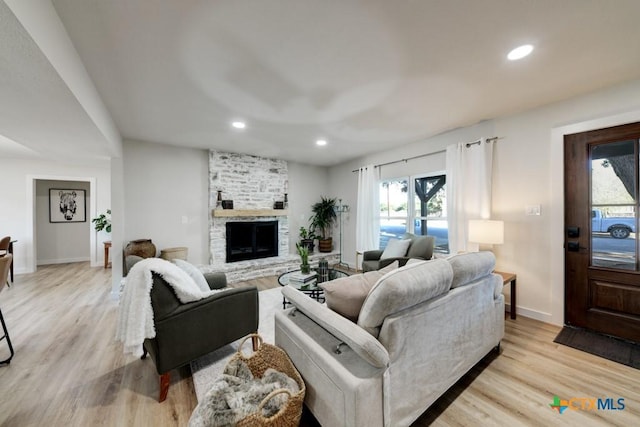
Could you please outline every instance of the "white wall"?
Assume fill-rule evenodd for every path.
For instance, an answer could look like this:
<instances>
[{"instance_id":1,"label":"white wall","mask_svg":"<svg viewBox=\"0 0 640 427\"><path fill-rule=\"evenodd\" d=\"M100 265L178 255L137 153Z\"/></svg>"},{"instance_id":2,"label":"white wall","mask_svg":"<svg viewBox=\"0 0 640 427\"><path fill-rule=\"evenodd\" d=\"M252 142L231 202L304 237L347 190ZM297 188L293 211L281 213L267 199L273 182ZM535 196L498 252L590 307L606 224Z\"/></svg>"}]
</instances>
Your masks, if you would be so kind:
<instances>
[{"instance_id":1,"label":"white wall","mask_svg":"<svg viewBox=\"0 0 640 427\"><path fill-rule=\"evenodd\" d=\"M165 247L184 246L189 247L189 261L198 264L209 264L209 249L208 221L210 213L208 207L208 150L181 148L153 143L125 140L124 145L124 214L125 222L123 245L132 239L151 238L159 251ZM289 188L290 251L294 251L298 236L298 230L301 225L308 226L308 219L311 214L311 205L323 195L332 196L328 192L327 168L288 162ZM187 218L187 224L182 223L183 217Z\"/></svg>"},{"instance_id":2,"label":"white wall","mask_svg":"<svg viewBox=\"0 0 640 427\"><path fill-rule=\"evenodd\" d=\"M152 239L159 253L163 248L178 247L187 247L189 251L188 257L189 261L198 264L208 264L209 259L208 242L208 196L208 151L200 149L180 148L166 145L135 141L125 140L123 144L123 153L124 216L125 220L123 245L132 240L146 238ZM121 253L121 247L114 252Z\"/></svg>"},{"instance_id":3,"label":"white wall","mask_svg":"<svg viewBox=\"0 0 640 427\"><path fill-rule=\"evenodd\" d=\"M85 261L90 261L90 234L93 229L88 213L88 207L90 203L90 183L79 181L66 181L36 180L36 211L35 220L36 224L37 260L37 265L41 265ZM54 223L50 222L50 189L67 189L84 190L85 195L82 207L87 208L83 213L78 209L75 215L85 215L86 222L72 222Z\"/></svg>"},{"instance_id":4,"label":"white wall","mask_svg":"<svg viewBox=\"0 0 640 427\"><path fill-rule=\"evenodd\" d=\"M96 201L95 205L88 205L87 215L89 219L96 215L96 210L102 212L109 208L110 202L110 170L109 161L97 161L80 165L38 160L1 158L0 163L0 180L3 184L3 190L0 194L0 234L9 235L18 241L14 246L14 269L16 274L33 272L35 268L35 210L35 180L40 179L48 179L93 181L96 188L93 194ZM103 249L102 240L109 240L103 236L99 235L94 239L92 265L101 265Z\"/></svg>"},{"instance_id":5,"label":"white wall","mask_svg":"<svg viewBox=\"0 0 640 427\"><path fill-rule=\"evenodd\" d=\"M336 189L330 191L328 172L327 168L292 162L288 162L289 184L289 219L290 241L289 247L291 253L296 253L296 244L299 240L299 230L302 225L308 229L310 223L309 219L312 214L311 209L311 205L319 201L321 196L332 197L337 196ZM317 246L315 250L317 253Z\"/></svg>"},{"instance_id":6,"label":"white wall","mask_svg":"<svg viewBox=\"0 0 640 427\"><path fill-rule=\"evenodd\" d=\"M333 167L329 172L331 188L353 207L345 231L344 258L351 265L355 265L355 208L357 189L357 176L350 171L361 166L406 158L421 154L441 151L454 142L472 141L482 137L498 136L503 138L497 144L495 152L493 196L493 218L505 220L505 244L494 247L498 268L518 274L518 313L555 324L563 324L564 254L562 246L563 220L562 193L562 134L577 129L585 130L593 126L621 124L621 120L640 121L640 81L635 81L569 100L497 120L486 121L396 149L359 159ZM382 168L382 177L401 176L444 169L444 156L436 155L395 165L394 170ZM525 205L541 204L542 216L525 216Z\"/></svg>"}]
</instances>

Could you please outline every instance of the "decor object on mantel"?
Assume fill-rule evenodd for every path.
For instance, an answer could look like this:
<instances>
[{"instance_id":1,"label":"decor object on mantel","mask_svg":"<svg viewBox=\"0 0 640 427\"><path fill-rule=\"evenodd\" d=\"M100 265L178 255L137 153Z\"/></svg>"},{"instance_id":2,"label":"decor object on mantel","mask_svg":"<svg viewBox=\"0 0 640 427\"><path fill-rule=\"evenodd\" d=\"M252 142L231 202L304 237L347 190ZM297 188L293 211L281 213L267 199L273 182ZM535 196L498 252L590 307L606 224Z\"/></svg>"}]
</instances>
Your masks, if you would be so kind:
<instances>
[{"instance_id":1,"label":"decor object on mantel","mask_svg":"<svg viewBox=\"0 0 640 427\"><path fill-rule=\"evenodd\" d=\"M313 214L311 218L312 226L315 229L319 229L321 233L321 236L318 240L320 252L331 252L332 248L332 238L331 234L333 225L337 219L337 215L335 210L336 204L336 198L326 198L322 196L320 201L311 206Z\"/></svg>"},{"instance_id":2,"label":"decor object on mantel","mask_svg":"<svg viewBox=\"0 0 640 427\"><path fill-rule=\"evenodd\" d=\"M225 209L233 209L233 200L222 200L222 208Z\"/></svg>"}]
</instances>

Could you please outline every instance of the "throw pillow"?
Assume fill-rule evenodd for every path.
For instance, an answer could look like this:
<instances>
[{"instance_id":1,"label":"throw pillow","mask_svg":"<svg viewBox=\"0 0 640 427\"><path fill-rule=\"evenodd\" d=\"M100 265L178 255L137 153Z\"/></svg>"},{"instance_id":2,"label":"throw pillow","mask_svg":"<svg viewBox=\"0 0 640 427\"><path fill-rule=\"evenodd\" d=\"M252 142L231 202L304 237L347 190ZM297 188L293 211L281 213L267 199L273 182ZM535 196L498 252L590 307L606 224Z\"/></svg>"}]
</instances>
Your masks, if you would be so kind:
<instances>
[{"instance_id":1,"label":"throw pillow","mask_svg":"<svg viewBox=\"0 0 640 427\"><path fill-rule=\"evenodd\" d=\"M327 307L350 320L356 323L363 303L370 290L380 278L390 271L397 269L399 265L398 260L380 270L373 271L337 279L327 282L318 284L324 291Z\"/></svg>"},{"instance_id":2,"label":"throw pillow","mask_svg":"<svg viewBox=\"0 0 640 427\"><path fill-rule=\"evenodd\" d=\"M412 240L407 239L407 240L390 239L380 258L380 259L393 258L404 257L408 250Z\"/></svg>"},{"instance_id":3,"label":"throw pillow","mask_svg":"<svg viewBox=\"0 0 640 427\"><path fill-rule=\"evenodd\" d=\"M201 291L209 291L211 290L202 272L198 268L186 261L179 259L175 259L171 261L191 277L198 286Z\"/></svg>"}]
</instances>

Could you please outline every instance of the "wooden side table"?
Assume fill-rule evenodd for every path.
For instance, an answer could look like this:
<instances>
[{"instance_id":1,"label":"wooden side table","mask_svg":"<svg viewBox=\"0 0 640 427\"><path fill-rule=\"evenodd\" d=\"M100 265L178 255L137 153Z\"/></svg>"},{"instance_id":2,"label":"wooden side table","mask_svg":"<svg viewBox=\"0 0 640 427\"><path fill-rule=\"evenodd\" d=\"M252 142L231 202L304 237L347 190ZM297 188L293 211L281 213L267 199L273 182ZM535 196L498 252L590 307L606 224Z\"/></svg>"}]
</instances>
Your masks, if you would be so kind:
<instances>
[{"instance_id":1,"label":"wooden side table","mask_svg":"<svg viewBox=\"0 0 640 427\"><path fill-rule=\"evenodd\" d=\"M501 275L503 279L503 286L510 282L510 319L516 319L516 281L517 277L516 274L512 273L505 272L495 271L495 273Z\"/></svg>"},{"instance_id":2,"label":"wooden side table","mask_svg":"<svg viewBox=\"0 0 640 427\"><path fill-rule=\"evenodd\" d=\"M109 251L112 245L112 241L105 241L103 242L104 246L104 267L105 269L110 267L112 265L109 261Z\"/></svg>"}]
</instances>

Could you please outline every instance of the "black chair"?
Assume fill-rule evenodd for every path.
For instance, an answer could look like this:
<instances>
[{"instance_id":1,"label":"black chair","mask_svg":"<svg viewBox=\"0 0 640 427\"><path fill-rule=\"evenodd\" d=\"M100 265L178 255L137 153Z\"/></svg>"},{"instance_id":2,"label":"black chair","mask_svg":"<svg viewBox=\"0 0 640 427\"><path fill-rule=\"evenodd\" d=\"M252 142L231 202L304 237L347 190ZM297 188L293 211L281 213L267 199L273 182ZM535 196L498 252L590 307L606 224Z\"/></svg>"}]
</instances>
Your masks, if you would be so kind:
<instances>
[{"instance_id":1,"label":"black chair","mask_svg":"<svg viewBox=\"0 0 640 427\"><path fill-rule=\"evenodd\" d=\"M146 339L143 344L143 360L148 353L154 362L160 378L160 403L166 398L170 382L170 371L184 365L221 347L258 330L258 292L256 287L229 289L198 301L184 304L180 302L172 288L160 275L153 273L153 285L151 291L151 297L156 335L154 339ZM212 289L226 286L226 276L219 274L204 275ZM258 342L253 340L255 350Z\"/></svg>"},{"instance_id":2,"label":"black chair","mask_svg":"<svg viewBox=\"0 0 640 427\"><path fill-rule=\"evenodd\" d=\"M7 254L7 255L0 257L0 291L3 289L5 284L8 284L8 275L10 267L12 260L12 254ZM0 336L0 341L6 339L10 352L10 357L0 362L0 364L9 364L11 360L14 355L14 351L4 319L0 308L0 322L2 326L4 334L1 338Z\"/></svg>"},{"instance_id":3,"label":"black chair","mask_svg":"<svg viewBox=\"0 0 640 427\"><path fill-rule=\"evenodd\" d=\"M409 259L415 259L428 260L432 259L435 245L435 237L426 235L415 235L407 232L402 240L407 239L411 240L410 245L405 255L400 257L394 257L381 259L384 250L378 250L364 251L363 256L362 268L364 272L379 270L396 261L399 261L399 266L403 266L407 263Z\"/></svg>"}]
</instances>

